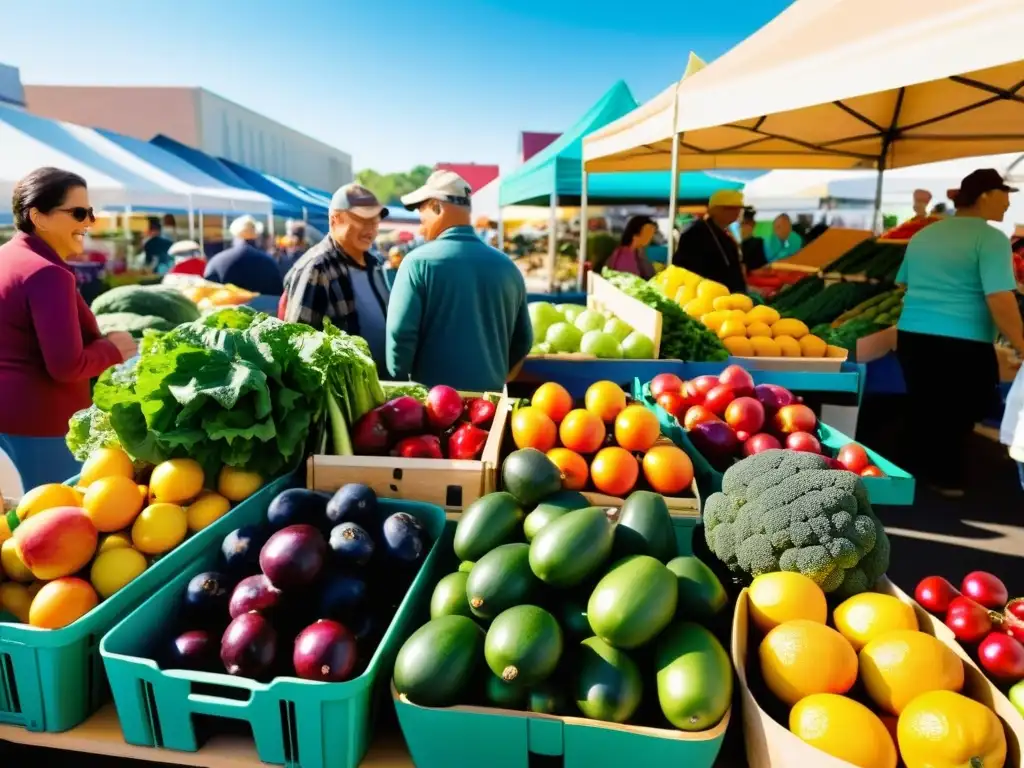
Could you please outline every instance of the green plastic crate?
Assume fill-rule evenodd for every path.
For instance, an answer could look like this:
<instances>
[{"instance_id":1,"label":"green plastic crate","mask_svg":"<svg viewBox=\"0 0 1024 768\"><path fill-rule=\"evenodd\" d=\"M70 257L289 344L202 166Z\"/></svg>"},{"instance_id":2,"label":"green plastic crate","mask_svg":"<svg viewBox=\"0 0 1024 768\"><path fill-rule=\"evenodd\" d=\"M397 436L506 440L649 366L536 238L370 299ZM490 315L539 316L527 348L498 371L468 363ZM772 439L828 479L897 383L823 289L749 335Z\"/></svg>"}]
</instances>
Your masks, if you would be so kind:
<instances>
[{"instance_id":1,"label":"green plastic crate","mask_svg":"<svg viewBox=\"0 0 1024 768\"><path fill-rule=\"evenodd\" d=\"M280 489L292 482L289 476L273 481L211 525L187 539L171 552L154 563L136 579L72 624L58 630L44 630L13 622L9 614L0 614L0 723L22 726L31 731L62 732L81 724L108 699L108 685L98 647L103 635L173 576L184 568L204 551L211 540L219 541L245 518L247 509L253 506L264 508ZM67 483L75 485L76 477Z\"/></svg>"},{"instance_id":2,"label":"green plastic crate","mask_svg":"<svg viewBox=\"0 0 1024 768\"><path fill-rule=\"evenodd\" d=\"M651 398L648 384L635 379L633 396L657 415L663 433L690 456L693 463L695 477L703 499L721 490L722 473L713 468L690 440L686 431L675 417L668 413ZM915 480L910 474L868 447L862 445L872 463L884 472L885 477L866 477L862 478L872 504L908 506L913 504L915 493ZM819 421L817 436L823 447L829 449L829 453L834 456L842 446L856 440Z\"/></svg>"},{"instance_id":3,"label":"green plastic crate","mask_svg":"<svg viewBox=\"0 0 1024 768\"><path fill-rule=\"evenodd\" d=\"M295 768L356 768L368 747L375 693L386 693L376 684L386 685L398 649L412 630L412 606L430 597L428 576L446 523L443 509L426 503L381 499L378 504L389 512L409 512L422 522L435 542L363 674L346 683L324 683L279 676L268 684L225 674L161 669L155 661L145 657L154 637L170 637L189 580L198 573L216 568L220 560L220 540L206 548L203 554L105 636L100 647L125 741L135 745L191 752L200 749L194 716L232 719L250 724L260 761ZM260 505L251 505L234 522L236 526L263 523L270 498Z\"/></svg>"},{"instance_id":4,"label":"green plastic crate","mask_svg":"<svg viewBox=\"0 0 1024 768\"><path fill-rule=\"evenodd\" d=\"M401 728L415 765L421 768L529 768L533 756L561 758L562 768L592 768L605 765L682 766L689 768L711 768L723 743L731 712L713 729L699 733L687 733L673 729L626 726L590 720L582 717L554 716L473 706L432 708L415 705L397 693L392 683L392 695ZM695 519L673 518L679 554L691 554L691 538L696 523ZM431 587L443 577L446 563L439 558L431 572ZM427 619L429 595L419 604L417 617L421 623ZM450 521L445 543L449 548L455 525Z\"/></svg>"}]
</instances>

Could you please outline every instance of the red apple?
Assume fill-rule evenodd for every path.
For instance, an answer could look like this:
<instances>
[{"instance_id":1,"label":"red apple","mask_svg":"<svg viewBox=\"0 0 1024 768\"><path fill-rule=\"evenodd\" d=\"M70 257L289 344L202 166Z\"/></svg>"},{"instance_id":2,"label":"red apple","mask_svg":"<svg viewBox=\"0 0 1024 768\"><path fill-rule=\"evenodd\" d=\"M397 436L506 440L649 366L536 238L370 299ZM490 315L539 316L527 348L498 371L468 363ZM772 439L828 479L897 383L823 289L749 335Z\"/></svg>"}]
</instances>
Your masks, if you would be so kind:
<instances>
[{"instance_id":1,"label":"red apple","mask_svg":"<svg viewBox=\"0 0 1024 768\"><path fill-rule=\"evenodd\" d=\"M996 576L990 573L982 571L974 571L965 576L961 585L961 592L986 608L1001 609L1005 606L1009 598L1008 591L1004 583Z\"/></svg>"},{"instance_id":2,"label":"red apple","mask_svg":"<svg viewBox=\"0 0 1024 768\"><path fill-rule=\"evenodd\" d=\"M798 431L787 434L786 442L786 446L788 450L819 454L821 453L821 445L817 438L808 432Z\"/></svg>"},{"instance_id":3,"label":"red apple","mask_svg":"<svg viewBox=\"0 0 1024 768\"><path fill-rule=\"evenodd\" d=\"M940 576L928 576L920 581L915 590L915 599L927 610L937 616L944 616L952 600L960 596L960 592L947 580Z\"/></svg>"},{"instance_id":4,"label":"red apple","mask_svg":"<svg viewBox=\"0 0 1024 768\"><path fill-rule=\"evenodd\" d=\"M868 465L859 473L861 477L885 477L884 473L881 469L874 465Z\"/></svg>"},{"instance_id":5,"label":"red apple","mask_svg":"<svg viewBox=\"0 0 1024 768\"><path fill-rule=\"evenodd\" d=\"M1015 683L1024 678L1024 646L1019 641L1008 635L997 632L993 632L982 640L978 648L978 658L981 665L993 678L1002 683Z\"/></svg>"},{"instance_id":6,"label":"red apple","mask_svg":"<svg viewBox=\"0 0 1024 768\"><path fill-rule=\"evenodd\" d=\"M743 444L743 455L750 456L768 450L781 448L781 445L775 436L765 433L758 433L747 439Z\"/></svg>"},{"instance_id":7,"label":"red apple","mask_svg":"<svg viewBox=\"0 0 1024 768\"><path fill-rule=\"evenodd\" d=\"M738 365L730 365L723 370L718 378L719 383L731 387L737 394L737 396L745 397L754 395L754 381L750 373Z\"/></svg>"},{"instance_id":8,"label":"red apple","mask_svg":"<svg viewBox=\"0 0 1024 768\"><path fill-rule=\"evenodd\" d=\"M652 397L656 400L662 394L666 392L681 393L683 388L684 383L682 379L674 374L668 373L664 373L656 376L650 381L650 389Z\"/></svg>"},{"instance_id":9,"label":"red apple","mask_svg":"<svg viewBox=\"0 0 1024 768\"><path fill-rule=\"evenodd\" d=\"M817 423L816 415L808 406L800 404L790 404L780 408L776 414L774 421L775 426L778 431L784 434L795 432L803 432L814 433Z\"/></svg>"},{"instance_id":10,"label":"red apple","mask_svg":"<svg viewBox=\"0 0 1024 768\"><path fill-rule=\"evenodd\" d=\"M712 412L702 405L693 405L686 411L683 422L685 430L690 431L699 424L707 422L720 420Z\"/></svg>"},{"instance_id":11,"label":"red apple","mask_svg":"<svg viewBox=\"0 0 1024 768\"><path fill-rule=\"evenodd\" d=\"M735 399L727 405L724 413L725 421L737 431L752 434L759 432L764 425L765 417L764 409L760 402L750 396L742 396Z\"/></svg>"},{"instance_id":12,"label":"red apple","mask_svg":"<svg viewBox=\"0 0 1024 768\"><path fill-rule=\"evenodd\" d=\"M718 377L709 375L703 375L695 378L686 383L687 392L692 391L693 395L703 399L710 390L719 385Z\"/></svg>"},{"instance_id":13,"label":"red apple","mask_svg":"<svg viewBox=\"0 0 1024 768\"><path fill-rule=\"evenodd\" d=\"M717 416L723 415L727 407L736 397L735 393L728 385L717 385L705 394L704 406Z\"/></svg>"},{"instance_id":14,"label":"red apple","mask_svg":"<svg viewBox=\"0 0 1024 768\"><path fill-rule=\"evenodd\" d=\"M969 643L977 642L987 635L993 628L992 617L987 609L969 597L959 596L951 601L948 608L945 622L959 640Z\"/></svg>"},{"instance_id":15,"label":"red apple","mask_svg":"<svg viewBox=\"0 0 1024 768\"><path fill-rule=\"evenodd\" d=\"M856 443L848 443L840 448L837 457L838 461L848 470L857 474L861 474L863 470L871 464L871 461L863 447Z\"/></svg>"},{"instance_id":16,"label":"red apple","mask_svg":"<svg viewBox=\"0 0 1024 768\"><path fill-rule=\"evenodd\" d=\"M656 399L657 404L670 414L677 418L685 414L688 407L688 400L681 392L671 391L666 391L658 395Z\"/></svg>"}]
</instances>

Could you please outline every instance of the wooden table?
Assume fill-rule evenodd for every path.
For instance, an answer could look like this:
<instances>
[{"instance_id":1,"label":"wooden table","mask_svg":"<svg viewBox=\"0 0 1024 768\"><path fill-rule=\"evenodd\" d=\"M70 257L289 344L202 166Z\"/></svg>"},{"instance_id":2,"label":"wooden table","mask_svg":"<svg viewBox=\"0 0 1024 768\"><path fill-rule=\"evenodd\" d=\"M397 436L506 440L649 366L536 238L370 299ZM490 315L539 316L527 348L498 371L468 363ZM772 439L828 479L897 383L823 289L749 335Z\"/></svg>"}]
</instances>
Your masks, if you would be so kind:
<instances>
[{"instance_id":1,"label":"wooden table","mask_svg":"<svg viewBox=\"0 0 1024 768\"><path fill-rule=\"evenodd\" d=\"M252 740L237 736L220 736L211 738L199 751L194 753L134 746L124 742L114 706L108 704L77 728L58 734L31 732L19 727L0 725L0 742L10 742L15 744L153 762L208 768L253 768L267 765L259 760ZM386 728L379 729L361 766L368 768L415 768L399 731L389 724Z\"/></svg>"}]
</instances>

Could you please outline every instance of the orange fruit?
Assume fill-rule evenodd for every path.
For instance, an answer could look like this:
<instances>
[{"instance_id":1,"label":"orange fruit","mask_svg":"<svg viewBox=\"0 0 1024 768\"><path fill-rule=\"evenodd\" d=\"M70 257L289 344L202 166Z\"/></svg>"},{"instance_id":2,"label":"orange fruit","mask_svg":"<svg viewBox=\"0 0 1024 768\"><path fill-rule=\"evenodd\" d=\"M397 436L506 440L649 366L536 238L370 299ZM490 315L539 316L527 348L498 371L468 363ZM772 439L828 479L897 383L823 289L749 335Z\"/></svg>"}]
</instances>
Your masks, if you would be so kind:
<instances>
[{"instance_id":1,"label":"orange fruit","mask_svg":"<svg viewBox=\"0 0 1024 768\"><path fill-rule=\"evenodd\" d=\"M559 428L559 435L562 445L574 452L584 454L595 453L604 443L607 435L607 431L604 423L598 416L586 409L577 409L569 412L563 419Z\"/></svg>"},{"instance_id":2,"label":"orange fruit","mask_svg":"<svg viewBox=\"0 0 1024 768\"><path fill-rule=\"evenodd\" d=\"M941 641L930 635L914 630L897 629L889 631L873 639L862 648L859 655L860 676L867 694L880 709L899 716L909 704L920 695L936 690L959 691L963 688L965 678L964 665L959 656Z\"/></svg>"},{"instance_id":3,"label":"orange fruit","mask_svg":"<svg viewBox=\"0 0 1024 768\"><path fill-rule=\"evenodd\" d=\"M564 477L562 487L567 490L582 490L586 485L589 474L589 470L586 460L576 452L564 447L555 447L547 452L547 456L561 471Z\"/></svg>"},{"instance_id":4,"label":"orange fruit","mask_svg":"<svg viewBox=\"0 0 1024 768\"><path fill-rule=\"evenodd\" d=\"M62 577L46 583L35 596L29 609L29 624L35 627L50 629L57 629L67 626L83 616L95 607L99 601L96 592L88 582L76 577Z\"/></svg>"},{"instance_id":5,"label":"orange fruit","mask_svg":"<svg viewBox=\"0 0 1024 768\"><path fill-rule=\"evenodd\" d=\"M557 428L554 422L544 411L532 406L517 409L512 419L512 435L517 448L533 448L545 452L556 446L557 440Z\"/></svg>"},{"instance_id":6,"label":"orange fruit","mask_svg":"<svg viewBox=\"0 0 1024 768\"><path fill-rule=\"evenodd\" d=\"M789 715L789 727L791 732L808 744L848 764L865 768L897 768L897 753L894 741L882 720L864 705L846 697L828 693L811 694L794 705Z\"/></svg>"},{"instance_id":7,"label":"orange fruit","mask_svg":"<svg viewBox=\"0 0 1024 768\"><path fill-rule=\"evenodd\" d=\"M691 460L683 450L673 445L653 446L643 457L642 465L645 478L650 485L656 492L667 495L676 494L690 487L694 476L694 470Z\"/></svg>"},{"instance_id":8,"label":"orange fruit","mask_svg":"<svg viewBox=\"0 0 1024 768\"><path fill-rule=\"evenodd\" d=\"M144 507L144 499L133 479L118 475L112 475L97 480L89 486L82 504L97 530L102 533L111 533L129 527Z\"/></svg>"},{"instance_id":9,"label":"orange fruit","mask_svg":"<svg viewBox=\"0 0 1024 768\"><path fill-rule=\"evenodd\" d=\"M845 694L857 681L858 667L858 656L847 640L834 629L814 621L799 619L780 624L769 632L760 645L759 654L761 669L766 685L776 697L791 706L807 696L818 693Z\"/></svg>"},{"instance_id":10,"label":"orange fruit","mask_svg":"<svg viewBox=\"0 0 1024 768\"><path fill-rule=\"evenodd\" d=\"M660 436L660 425L656 416L643 405L630 405L623 409L615 418L614 429L616 441L620 446L630 451L643 452L651 448Z\"/></svg>"},{"instance_id":11,"label":"orange fruit","mask_svg":"<svg viewBox=\"0 0 1024 768\"><path fill-rule=\"evenodd\" d=\"M562 385L552 382L541 384L534 394L531 401L531 405L547 414L556 424L560 423L573 407L573 400L569 392Z\"/></svg>"},{"instance_id":12,"label":"orange fruit","mask_svg":"<svg viewBox=\"0 0 1024 768\"><path fill-rule=\"evenodd\" d=\"M635 486L639 473L639 464L630 452L621 447L614 446L604 448L597 453L591 465L590 472L595 487L603 493L613 496L622 497L629 493Z\"/></svg>"},{"instance_id":13,"label":"orange fruit","mask_svg":"<svg viewBox=\"0 0 1024 768\"><path fill-rule=\"evenodd\" d=\"M907 768L919 768L925 766L990 766L997 767L1011 764L1007 759L1008 746L1003 726L996 714L985 705L954 692L938 690L921 694L910 702L899 717L897 731L899 748Z\"/></svg>"},{"instance_id":14,"label":"orange fruit","mask_svg":"<svg viewBox=\"0 0 1024 768\"><path fill-rule=\"evenodd\" d=\"M585 395L585 407L607 423L611 423L626 406L626 395L620 386L610 381L599 381L590 386Z\"/></svg>"},{"instance_id":15,"label":"orange fruit","mask_svg":"<svg viewBox=\"0 0 1024 768\"><path fill-rule=\"evenodd\" d=\"M88 459L84 464L80 475L79 484L84 487L89 487L97 480L111 476L134 477L135 469L131 459L121 448L101 448L91 453Z\"/></svg>"}]
</instances>

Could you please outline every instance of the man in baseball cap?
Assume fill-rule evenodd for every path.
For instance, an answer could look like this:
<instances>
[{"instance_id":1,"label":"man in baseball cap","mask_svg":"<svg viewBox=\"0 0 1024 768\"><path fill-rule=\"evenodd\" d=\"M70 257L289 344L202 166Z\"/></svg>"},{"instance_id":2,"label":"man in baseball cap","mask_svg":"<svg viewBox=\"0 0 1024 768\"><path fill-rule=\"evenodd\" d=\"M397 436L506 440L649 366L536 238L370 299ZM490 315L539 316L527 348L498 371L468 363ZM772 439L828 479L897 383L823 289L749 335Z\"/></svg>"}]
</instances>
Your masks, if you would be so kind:
<instances>
[{"instance_id":1,"label":"man in baseball cap","mask_svg":"<svg viewBox=\"0 0 1024 768\"><path fill-rule=\"evenodd\" d=\"M262 224L250 215L244 215L232 221L229 231L233 239L232 245L214 256L207 262L204 272L205 279L223 284L232 284L249 291L265 296L280 296L283 289L281 275L273 258L258 246L258 242L264 231Z\"/></svg>"},{"instance_id":2,"label":"man in baseball cap","mask_svg":"<svg viewBox=\"0 0 1024 768\"><path fill-rule=\"evenodd\" d=\"M332 196L329 208L329 233L322 241L308 250L290 269L285 281L285 295L278 313L285 321L305 323L322 330L325 317L347 333L360 336L367 341L380 375L385 378L385 320L390 292L382 272L383 260L373 249L381 221L387 216L387 210L370 190L353 182L340 188Z\"/></svg>"},{"instance_id":3,"label":"man in baseball cap","mask_svg":"<svg viewBox=\"0 0 1024 768\"><path fill-rule=\"evenodd\" d=\"M746 287L739 247L728 228L738 219L744 209L744 199L741 190L719 190L710 195L706 215L699 219L681 234L672 261L673 265L685 268L707 279L716 281L724 285L732 292L741 293L746 291Z\"/></svg>"},{"instance_id":4,"label":"man in baseball cap","mask_svg":"<svg viewBox=\"0 0 1024 768\"><path fill-rule=\"evenodd\" d=\"M412 379L427 386L442 384L469 391L500 391L532 347L532 328L527 307L526 288L522 273L506 255L483 242L472 227L470 201L471 187L451 170L434 172L422 187L400 198L409 210L419 210L426 243L410 252L402 261L393 286L387 321L387 369L395 381Z\"/></svg>"}]
</instances>

